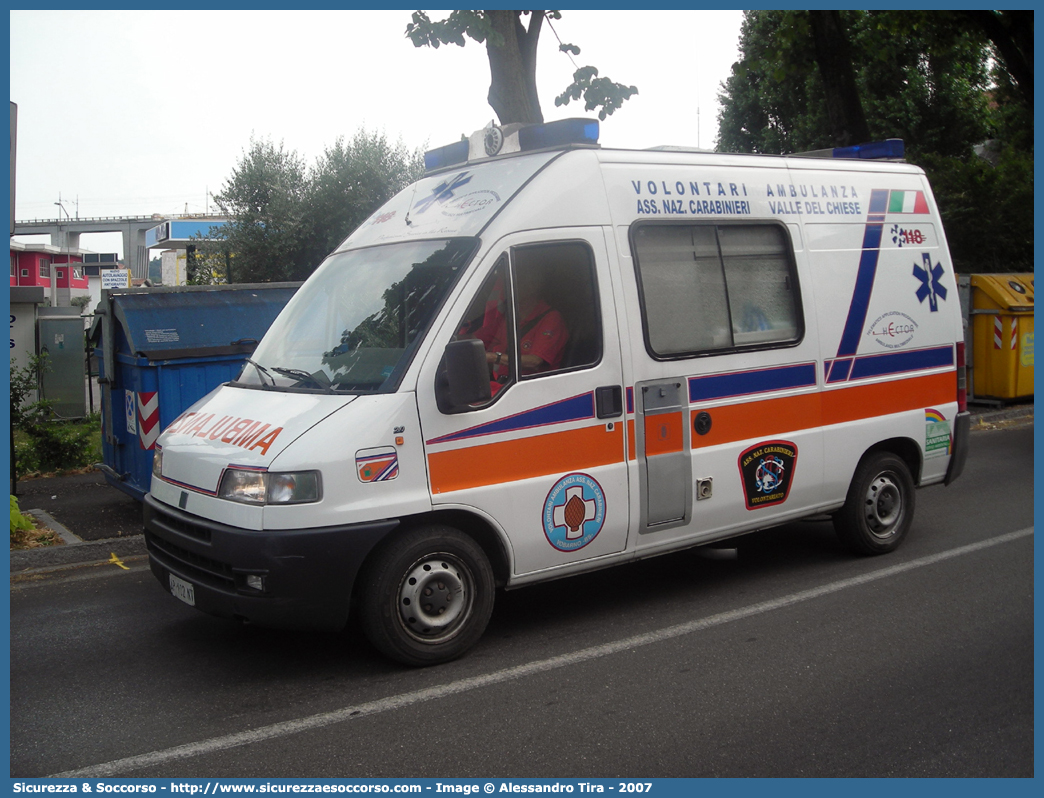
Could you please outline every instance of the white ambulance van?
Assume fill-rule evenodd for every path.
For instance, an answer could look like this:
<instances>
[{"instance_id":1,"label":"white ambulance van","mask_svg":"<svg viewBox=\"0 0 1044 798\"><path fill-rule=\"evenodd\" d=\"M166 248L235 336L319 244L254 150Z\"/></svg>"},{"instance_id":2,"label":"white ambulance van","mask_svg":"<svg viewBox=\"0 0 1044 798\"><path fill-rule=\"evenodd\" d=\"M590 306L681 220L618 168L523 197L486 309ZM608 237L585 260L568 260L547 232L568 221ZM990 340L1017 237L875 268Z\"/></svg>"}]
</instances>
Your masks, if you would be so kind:
<instances>
[{"instance_id":1,"label":"white ambulance van","mask_svg":"<svg viewBox=\"0 0 1044 798\"><path fill-rule=\"evenodd\" d=\"M379 209L329 256L287 305L236 380L218 388L175 420L160 436L144 518L151 568L166 590L203 612L272 627L331 629L343 627L352 608L376 648L404 664L425 665L456 658L477 642L489 620L496 592L705 544L828 512L844 545L863 555L894 551L911 528L917 487L954 481L963 469L967 444L963 335L957 287L937 206L922 169L901 162L900 140L801 158L723 154L669 148L629 152L598 147L598 122L574 119L504 131L495 127L427 155L428 174Z\"/></svg>"}]
</instances>

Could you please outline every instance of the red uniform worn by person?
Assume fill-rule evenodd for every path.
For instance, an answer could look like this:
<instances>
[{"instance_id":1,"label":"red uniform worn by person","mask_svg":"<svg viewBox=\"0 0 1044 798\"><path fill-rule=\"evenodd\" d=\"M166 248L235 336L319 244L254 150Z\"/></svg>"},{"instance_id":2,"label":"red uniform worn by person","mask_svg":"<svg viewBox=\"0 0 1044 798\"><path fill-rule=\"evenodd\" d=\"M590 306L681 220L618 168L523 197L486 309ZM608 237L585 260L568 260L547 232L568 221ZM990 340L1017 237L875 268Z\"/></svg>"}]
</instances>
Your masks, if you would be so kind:
<instances>
[{"instance_id":1,"label":"red uniform worn by person","mask_svg":"<svg viewBox=\"0 0 1044 798\"><path fill-rule=\"evenodd\" d=\"M568 338L568 331L561 314L539 298L531 306L520 322L521 374L526 375L555 369L560 366ZM486 310L483 325L475 334L483 343L487 353L487 362L491 365L494 378L498 380L509 375L509 348L506 319L498 306L494 305Z\"/></svg>"}]
</instances>

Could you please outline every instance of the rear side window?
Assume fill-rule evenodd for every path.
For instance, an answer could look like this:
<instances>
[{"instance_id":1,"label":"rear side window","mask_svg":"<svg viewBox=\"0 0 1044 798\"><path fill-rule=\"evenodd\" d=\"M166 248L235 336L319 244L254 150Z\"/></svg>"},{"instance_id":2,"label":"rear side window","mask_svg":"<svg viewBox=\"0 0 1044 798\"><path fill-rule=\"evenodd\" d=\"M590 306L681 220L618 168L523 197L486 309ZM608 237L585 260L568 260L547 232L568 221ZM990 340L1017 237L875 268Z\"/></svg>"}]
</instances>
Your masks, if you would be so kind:
<instances>
[{"instance_id":1,"label":"rear side window","mask_svg":"<svg viewBox=\"0 0 1044 798\"><path fill-rule=\"evenodd\" d=\"M784 226L773 223L756 224L642 224L633 230L632 241L642 299L642 310L647 349L654 357L671 358L743 348L793 344L802 338L801 305L790 241Z\"/></svg>"}]
</instances>

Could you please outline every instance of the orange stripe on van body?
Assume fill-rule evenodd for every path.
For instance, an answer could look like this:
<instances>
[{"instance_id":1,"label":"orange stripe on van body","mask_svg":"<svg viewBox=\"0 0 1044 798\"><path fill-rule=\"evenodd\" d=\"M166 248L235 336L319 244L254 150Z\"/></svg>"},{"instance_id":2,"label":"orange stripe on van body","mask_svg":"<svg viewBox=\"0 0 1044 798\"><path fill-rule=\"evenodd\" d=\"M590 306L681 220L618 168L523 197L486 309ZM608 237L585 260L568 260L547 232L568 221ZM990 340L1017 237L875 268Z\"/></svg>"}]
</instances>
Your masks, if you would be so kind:
<instances>
[{"instance_id":1,"label":"orange stripe on van body","mask_svg":"<svg viewBox=\"0 0 1044 798\"><path fill-rule=\"evenodd\" d=\"M433 494L437 494L511 482L547 475L555 475L624 462L623 426L615 423L613 431L608 431L603 423L582 428L428 454L429 475Z\"/></svg>"},{"instance_id":2,"label":"orange stripe on van body","mask_svg":"<svg viewBox=\"0 0 1044 798\"><path fill-rule=\"evenodd\" d=\"M829 390L823 391L823 425L829 425L929 407L957 401L957 381L956 370L943 373Z\"/></svg>"},{"instance_id":3,"label":"orange stripe on van body","mask_svg":"<svg viewBox=\"0 0 1044 798\"><path fill-rule=\"evenodd\" d=\"M824 390L814 393L742 403L706 409L712 419L712 428L705 436L693 435L693 448L712 446L750 438L755 438L872 418L956 401L956 372L950 372L886 382ZM697 410L691 410L690 423L694 420Z\"/></svg>"},{"instance_id":4,"label":"orange stripe on van body","mask_svg":"<svg viewBox=\"0 0 1044 798\"><path fill-rule=\"evenodd\" d=\"M956 373L949 372L886 382L817 391L813 393L756 401L744 401L718 407L691 409L690 424L698 411L705 408L712 418L712 429L705 435L692 435L692 449L865 419L943 404L956 399ZM582 428L428 454L429 473L433 495L598 467L624 461L624 425L616 424L610 433L602 423ZM627 419L628 456L634 460L634 419ZM653 415L645 421L666 422L684 417L679 413ZM663 453L649 447L649 436L646 438L647 454ZM670 431L680 435L680 425L671 424Z\"/></svg>"},{"instance_id":5,"label":"orange stripe on van body","mask_svg":"<svg viewBox=\"0 0 1044 798\"><path fill-rule=\"evenodd\" d=\"M644 442L646 456L652 456L673 453L682 451L684 447L684 414L679 409L672 412L651 414L644 416Z\"/></svg>"},{"instance_id":6,"label":"orange stripe on van body","mask_svg":"<svg viewBox=\"0 0 1044 798\"><path fill-rule=\"evenodd\" d=\"M818 392L809 394L756 401L747 401L719 407L703 408L711 417L711 428L705 435L692 435L692 448L701 448L728 443L749 438L761 438L787 432L811 428L819 425L822 414L821 408L822 394ZM701 408L690 412L690 423L694 423L695 417Z\"/></svg>"}]
</instances>

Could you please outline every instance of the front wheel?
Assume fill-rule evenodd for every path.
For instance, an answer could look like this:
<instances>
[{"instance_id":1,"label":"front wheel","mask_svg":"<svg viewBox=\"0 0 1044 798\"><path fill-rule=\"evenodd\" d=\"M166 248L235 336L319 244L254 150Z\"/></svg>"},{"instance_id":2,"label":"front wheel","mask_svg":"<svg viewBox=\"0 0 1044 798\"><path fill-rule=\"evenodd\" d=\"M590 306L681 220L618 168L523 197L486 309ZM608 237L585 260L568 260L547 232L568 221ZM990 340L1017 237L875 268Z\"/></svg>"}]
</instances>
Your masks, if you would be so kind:
<instances>
[{"instance_id":1,"label":"front wheel","mask_svg":"<svg viewBox=\"0 0 1044 798\"><path fill-rule=\"evenodd\" d=\"M880 452L869 455L861 462L853 478L844 505L834 516L833 520L836 533L843 544L857 554L881 554L893 551L899 546L908 532L912 522L915 504L915 486L905 461L888 452Z\"/></svg>"},{"instance_id":2,"label":"front wheel","mask_svg":"<svg viewBox=\"0 0 1044 798\"><path fill-rule=\"evenodd\" d=\"M472 538L451 527L432 525L411 530L384 541L363 573L360 588L360 620L364 633L374 646L391 658L408 665L421 666L436 664L457 658L473 646L483 633L492 611L495 587L492 570L482 549Z\"/></svg>"}]
</instances>

